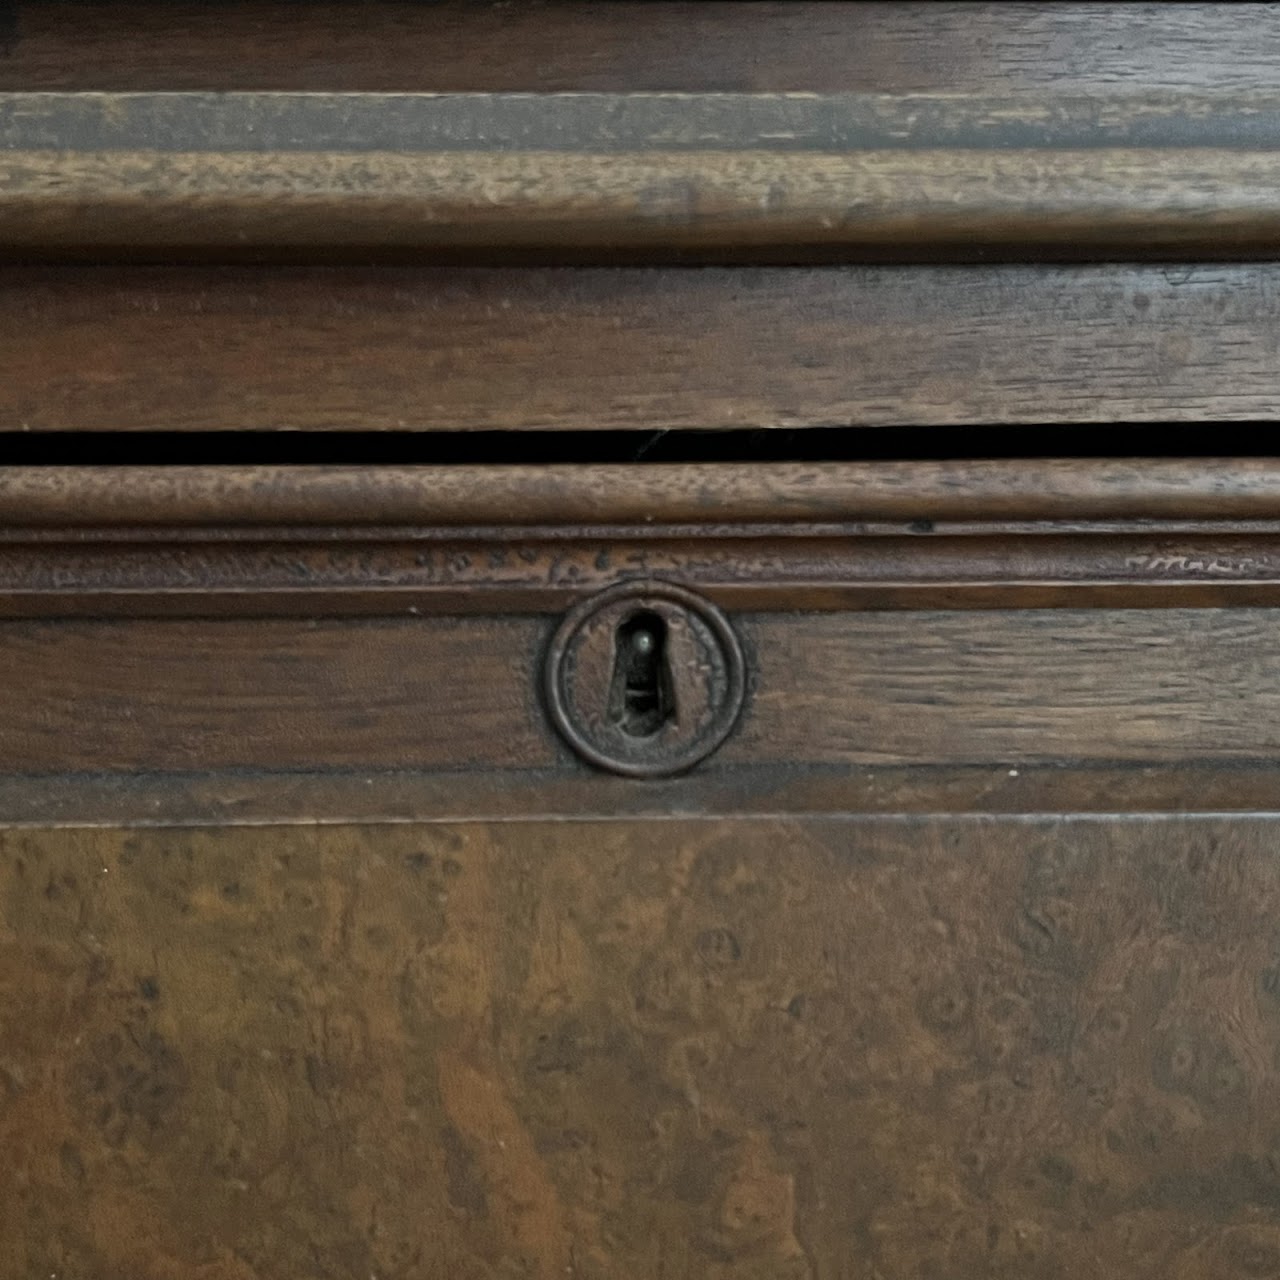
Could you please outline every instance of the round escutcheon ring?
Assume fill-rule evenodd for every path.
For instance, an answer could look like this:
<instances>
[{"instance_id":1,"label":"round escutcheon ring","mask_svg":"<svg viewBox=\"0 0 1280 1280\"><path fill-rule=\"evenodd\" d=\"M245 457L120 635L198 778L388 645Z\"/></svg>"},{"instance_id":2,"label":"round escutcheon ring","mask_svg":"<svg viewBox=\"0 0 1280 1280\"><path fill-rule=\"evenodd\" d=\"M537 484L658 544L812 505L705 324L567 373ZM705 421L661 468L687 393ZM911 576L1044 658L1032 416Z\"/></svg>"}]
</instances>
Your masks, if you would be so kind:
<instances>
[{"instance_id":1,"label":"round escutcheon ring","mask_svg":"<svg viewBox=\"0 0 1280 1280\"><path fill-rule=\"evenodd\" d=\"M582 758L602 769L635 779L668 776L687 771L715 751L733 731L744 702L746 682L742 645L730 622L717 607L688 589L662 581L646 580L622 583L584 601L566 614L550 642L545 661L544 689L549 717L561 736ZM609 712L606 685L618 659L614 648L620 627L636 615L659 619L678 640L674 659L677 713L672 723L650 736L632 738Z\"/></svg>"}]
</instances>

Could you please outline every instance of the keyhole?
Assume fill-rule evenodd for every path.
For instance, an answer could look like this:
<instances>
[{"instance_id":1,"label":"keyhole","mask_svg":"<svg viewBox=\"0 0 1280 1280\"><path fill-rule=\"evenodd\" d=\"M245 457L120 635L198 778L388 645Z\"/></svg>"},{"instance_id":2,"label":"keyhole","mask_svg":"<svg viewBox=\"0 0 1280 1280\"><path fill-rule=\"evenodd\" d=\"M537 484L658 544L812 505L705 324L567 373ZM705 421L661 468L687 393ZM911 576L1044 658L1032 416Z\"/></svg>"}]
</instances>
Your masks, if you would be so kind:
<instances>
[{"instance_id":1,"label":"keyhole","mask_svg":"<svg viewBox=\"0 0 1280 1280\"><path fill-rule=\"evenodd\" d=\"M634 614L619 625L616 635L614 672L611 686L610 709L613 718L628 735L639 738L651 737L675 717L675 703L667 647L667 624L657 613L645 611Z\"/></svg>"}]
</instances>

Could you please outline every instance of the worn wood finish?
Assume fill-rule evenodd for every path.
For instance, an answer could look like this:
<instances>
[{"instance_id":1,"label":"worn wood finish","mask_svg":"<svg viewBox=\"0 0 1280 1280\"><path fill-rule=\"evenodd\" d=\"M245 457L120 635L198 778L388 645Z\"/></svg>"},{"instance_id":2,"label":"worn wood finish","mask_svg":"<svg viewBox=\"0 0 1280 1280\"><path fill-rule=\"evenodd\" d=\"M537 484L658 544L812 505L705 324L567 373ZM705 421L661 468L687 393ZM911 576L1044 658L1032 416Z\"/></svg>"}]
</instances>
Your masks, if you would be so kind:
<instances>
[{"instance_id":1,"label":"worn wood finish","mask_svg":"<svg viewBox=\"0 0 1280 1280\"><path fill-rule=\"evenodd\" d=\"M837 3L830 0L711 0L628 3L479 3L463 0L425 4L253 3L92 3L12 0L0 28L0 90L411 92L596 91L831 92L1001 94L1030 98L1056 93L1088 96L1120 90L1225 91L1280 86L1280 17L1272 4L1184 3Z\"/></svg>"},{"instance_id":2,"label":"worn wood finish","mask_svg":"<svg viewBox=\"0 0 1280 1280\"><path fill-rule=\"evenodd\" d=\"M0 474L0 617L420 615L560 612L595 592L640 577L681 582L736 610L1226 606L1280 603L1280 466L1273 459L1088 459L794 464L364 467L12 467Z\"/></svg>"},{"instance_id":3,"label":"worn wood finish","mask_svg":"<svg viewBox=\"0 0 1280 1280\"><path fill-rule=\"evenodd\" d=\"M0 471L0 539L23 530L164 528L171 531L237 528L394 528L642 525L784 525L1027 521L1084 523L1089 521L1170 522L1272 521L1280 518L1280 462L1273 458L1206 458L1054 459L698 464L420 466L225 466L7 467Z\"/></svg>"},{"instance_id":4,"label":"worn wood finish","mask_svg":"<svg viewBox=\"0 0 1280 1280\"><path fill-rule=\"evenodd\" d=\"M1280 748L1280 465L1265 455L1280 406L1280 6L701 4L38 5L20 2L0 15L0 432L580 431L559 465L509 466L487 437L311 440L343 467L0 467L0 1276L101 1280L956 1280L1247 1280L1280 1274L1280 903L1275 762ZM726 742L685 775L641 783L594 772L551 727L543 668L562 613L615 584L653 578L695 589L726 611L745 655L746 700ZM669 601L657 621L613 614L590 634L596 725L651 689L669 742L715 719L715 651L661 646L685 623ZM603 465L631 447L593 430L881 426L914 431L810 433L843 459L922 450L949 460ZM1227 421L1257 421L1256 458L969 460L980 424L1029 454L1085 453L1099 434L1041 425L1169 423L1123 436L1168 455ZM296 440L171 436L169 457L281 459ZM685 658L677 680L609 651L631 639ZM679 269L544 269L547 261L684 263ZM13 459L56 460L56 443L10 437ZM715 262L827 263L811 269L688 269ZM128 461L141 439L115 434L93 456ZM673 437L706 453L752 436Z\"/></svg>"},{"instance_id":5,"label":"worn wood finish","mask_svg":"<svg viewBox=\"0 0 1280 1280\"><path fill-rule=\"evenodd\" d=\"M1240 421L1280 415L1279 266L1253 266L923 268L535 270L442 269L4 268L0 277L0 426L7 430L356 429L372 430L682 428Z\"/></svg>"},{"instance_id":6,"label":"worn wood finish","mask_svg":"<svg viewBox=\"0 0 1280 1280\"><path fill-rule=\"evenodd\" d=\"M317 753L331 767L356 768L395 756L402 767L549 766L558 756L536 699L542 620L512 617L361 625L303 619L281 623L133 623L17 624L5 637L0 670L23 685L4 697L8 723L0 756L16 771L135 770L236 767L292 768ZM90 723L97 724L91 738L80 734ZM73 723L78 746L66 737Z\"/></svg>"},{"instance_id":7,"label":"worn wood finish","mask_svg":"<svg viewBox=\"0 0 1280 1280\"><path fill-rule=\"evenodd\" d=\"M556 613L620 581L654 577L686 583L729 608L781 610L1220 607L1276 604L1280 599L1280 534L1271 523L1263 531L1214 533L1183 527L1134 533L1105 528L1055 536L1040 529L1005 526L889 532L856 528L815 536L721 528L689 544L689 530L610 531L607 545L565 541L548 532L506 531L450 540L424 535L370 541L353 529L343 549L331 530L281 542L260 530L232 540L185 537L176 544L144 541L126 548L53 540L0 548L0 617L258 617L443 614Z\"/></svg>"},{"instance_id":8,"label":"worn wood finish","mask_svg":"<svg viewBox=\"0 0 1280 1280\"><path fill-rule=\"evenodd\" d=\"M1033 525L884 530L853 527L817 535L736 527L597 531L572 542L551 531L503 530L450 538L415 529L389 540L354 530L312 530L281 540L278 530L250 530L226 539L213 530L112 545L94 533L82 541L52 536L0 541L0 618L417 616L557 613L619 582L653 577L692 586L724 607L739 610L822 610L1137 608L1255 606L1280 604L1280 532L1271 521L1260 530L1215 532L1186 525L1135 532L1104 526L1055 535Z\"/></svg>"},{"instance_id":9,"label":"worn wood finish","mask_svg":"<svg viewBox=\"0 0 1280 1280\"><path fill-rule=\"evenodd\" d=\"M793 1280L884 1275L1211 1280L1272 1276L1280 1266L1275 921L1280 903L1274 820L819 820L536 823L190 831L8 831L0 839L0 1018L9 1029L0 1061L0 1267L13 1276L87 1275L109 1280L292 1280L292 1276L478 1280L498 1275Z\"/></svg>"},{"instance_id":10,"label":"worn wood finish","mask_svg":"<svg viewBox=\"0 0 1280 1280\"><path fill-rule=\"evenodd\" d=\"M0 825L13 828L172 828L434 822L607 820L623 825L684 818L747 817L772 819L882 815L899 821L909 815L1036 816L1070 813L1148 821L1180 814L1221 815L1278 813L1275 764L1261 758L1136 764L1131 762L932 764L735 765L731 770L705 767L682 776L643 782L599 772L505 768L313 770L213 770L165 772L0 773Z\"/></svg>"},{"instance_id":11,"label":"worn wood finish","mask_svg":"<svg viewBox=\"0 0 1280 1280\"><path fill-rule=\"evenodd\" d=\"M603 259L630 254L750 260L937 260L1275 257L1280 244L1279 101L1274 94L1073 98L1022 105L1011 99L915 95L591 95L55 94L0 94L0 241L10 255L131 253L220 255L346 253L364 260L378 251L499 257L511 251L552 259Z\"/></svg>"},{"instance_id":12,"label":"worn wood finish","mask_svg":"<svg viewBox=\"0 0 1280 1280\"><path fill-rule=\"evenodd\" d=\"M0 684L5 690L0 772L519 768L580 770L548 724L539 695L542 658L556 619L514 616L364 620L239 620L11 622L0 624ZM733 617L747 649L750 690L738 729L702 770L709 772L749 765L1106 762L1260 761L1280 750L1280 683L1276 678L1277 638L1271 609L1066 610L1048 611L740 614Z\"/></svg>"},{"instance_id":13,"label":"worn wood finish","mask_svg":"<svg viewBox=\"0 0 1280 1280\"><path fill-rule=\"evenodd\" d=\"M23 153L74 152L83 164L97 156L116 157L125 182L129 157L146 153L158 166L165 157L259 158L259 180L271 182L276 166L360 156L372 166L391 157L457 157L474 168L488 155L524 153L538 161L543 179L552 182L562 157L611 156L618 171L639 157L696 156L704 163L736 156L766 156L783 166L789 158L886 153L898 165L923 152L935 168L950 151L965 153L971 164L986 153L1034 152L1049 164L1054 154L1132 152L1134 162L1149 153L1269 151L1280 129L1280 92L1261 89L1241 94L1160 92L1058 97L1030 104L1006 97L941 94L526 93L498 94L148 93L0 93L0 143L14 167L7 190L31 179L20 168ZM939 183L952 179L944 167L934 175ZM773 200L780 211L787 193L780 189Z\"/></svg>"},{"instance_id":14,"label":"worn wood finish","mask_svg":"<svg viewBox=\"0 0 1280 1280\"><path fill-rule=\"evenodd\" d=\"M507 260L593 262L680 259L687 262L937 261L1271 259L1280 255L1280 162L1273 151L1096 151L852 153L796 157L772 153L611 155L486 154L265 156L242 152L218 157L121 152L10 151L0 175L0 230L5 258L272 259Z\"/></svg>"}]
</instances>

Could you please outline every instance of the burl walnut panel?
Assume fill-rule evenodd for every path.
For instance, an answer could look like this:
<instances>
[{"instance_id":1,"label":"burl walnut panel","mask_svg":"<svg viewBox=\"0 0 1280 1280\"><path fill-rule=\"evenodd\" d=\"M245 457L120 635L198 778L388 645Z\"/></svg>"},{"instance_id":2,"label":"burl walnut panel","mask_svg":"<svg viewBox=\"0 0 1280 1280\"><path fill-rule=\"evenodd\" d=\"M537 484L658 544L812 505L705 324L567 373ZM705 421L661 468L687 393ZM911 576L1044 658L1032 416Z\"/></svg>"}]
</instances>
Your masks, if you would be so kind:
<instances>
[{"instance_id":1,"label":"burl walnut panel","mask_svg":"<svg viewBox=\"0 0 1280 1280\"><path fill-rule=\"evenodd\" d=\"M8 830L0 864L0 1272L7 1276L148 1280L659 1278L1175 1277L1266 1277L1280 1270L1280 929L1280 873L1273 820L795 819L157 830Z\"/></svg>"}]
</instances>

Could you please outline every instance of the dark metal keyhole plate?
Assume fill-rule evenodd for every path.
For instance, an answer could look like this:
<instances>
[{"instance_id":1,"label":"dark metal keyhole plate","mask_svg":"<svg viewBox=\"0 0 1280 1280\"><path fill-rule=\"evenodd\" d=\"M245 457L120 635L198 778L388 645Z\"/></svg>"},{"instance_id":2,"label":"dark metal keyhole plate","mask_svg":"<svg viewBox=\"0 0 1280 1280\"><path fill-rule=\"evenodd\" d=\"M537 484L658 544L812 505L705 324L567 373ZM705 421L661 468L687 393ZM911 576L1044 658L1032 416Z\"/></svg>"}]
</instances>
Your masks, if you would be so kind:
<instances>
[{"instance_id":1,"label":"dark metal keyhole plate","mask_svg":"<svg viewBox=\"0 0 1280 1280\"><path fill-rule=\"evenodd\" d=\"M546 664L546 695L551 718L561 734L582 757L604 769L631 777L662 777L687 770L712 753L732 731L744 702L745 676L741 645L730 623L715 606L684 588L660 582L627 583L590 598L567 615L552 640Z\"/></svg>"},{"instance_id":2,"label":"dark metal keyhole plate","mask_svg":"<svg viewBox=\"0 0 1280 1280\"><path fill-rule=\"evenodd\" d=\"M615 656L608 717L632 737L650 738L678 717L670 661L667 624L660 614L649 611L640 611L627 618L619 625L615 638Z\"/></svg>"}]
</instances>

